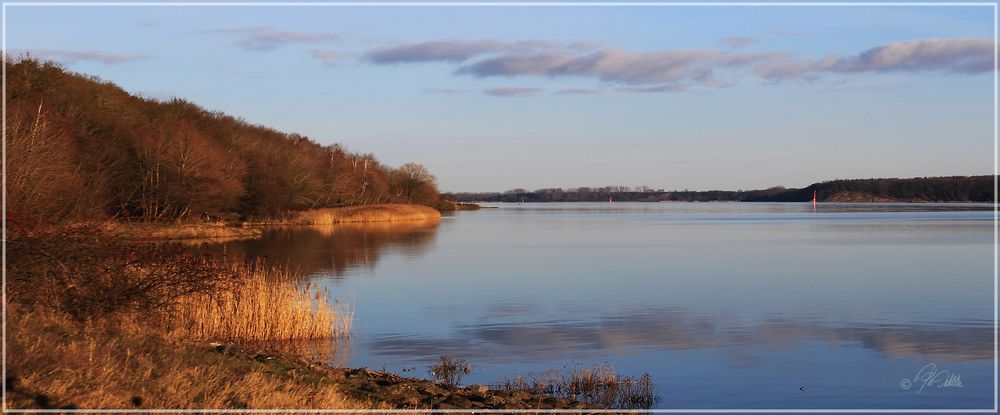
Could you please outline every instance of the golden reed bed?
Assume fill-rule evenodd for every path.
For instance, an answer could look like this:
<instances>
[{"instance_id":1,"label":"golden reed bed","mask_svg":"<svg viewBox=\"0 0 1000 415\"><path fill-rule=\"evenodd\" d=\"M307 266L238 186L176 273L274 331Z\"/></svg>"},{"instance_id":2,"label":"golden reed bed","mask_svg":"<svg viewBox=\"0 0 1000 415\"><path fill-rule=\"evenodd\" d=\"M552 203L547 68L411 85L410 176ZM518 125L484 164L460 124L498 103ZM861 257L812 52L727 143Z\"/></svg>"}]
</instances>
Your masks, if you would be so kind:
<instances>
[{"instance_id":1,"label":"golden reed bed","mask_svg":"<svg viewBox=\"0 0 1000 415\"><path fill-rule=\"evenodd\" d=\"M332 299L327 291L312 283L305 282L286 269L271 267L256 262L251 264L237 263L230 265L232 271L238 275L237 282L228 288L215 292L197 294L182 298L173 308L169 319L174 327L187 337L221 341L273 341L319 339L338 339L347 338L350 332L353 313L349 307Z\"/></svg>"},{"instance_id":2,"label":"golden reed bed","mask_svg":"<svg viewBox=\"0 0 1000 415\"><path fill-rule=\"evenodd\" d=\"M183 223L106 222L101 225L102 229L122 238L140 241L175 241L179 242L203 240L230 240L259 238L263 232L260 226L285 225L321 225L424 221L435 221L441 218L441 213L436 209L421 205L399 204L380 204L347 207L315 209L297 212L291 212L287 218L250 221L239 224L228 224L221 222Z\"/></svg>"},{"instance_id":3,"label":"golden reed bed","mask_svg":"<svg viewBox=\"0 0 1000 415\"><path fill-rule=\"evenodd\" d=\"M347 223L358 223L404 221L440 219L441 213L437 210L428 206L403 204L381 204L379 205L372 205L316 209L293 213L288 220L253 223L257 224L310 225L327 225Z\"/></svg>"},{"instance_id":4,"label":"golden reed bed","mask_svg":"<svg viewBox=\"0 0 1000 415\"><path fill-rule=\"evenodd\" d=\"M177 336L165 336L147 324L123 318L107 321L102 320L81 324L56 311L14 306L9 310L8 377L7 405L14 408L88 408L141 409L154 408L191 409L214 408L228 409L263 408L322 408L327 409L380 407L372 402L355 401L342 394L334 383L328 380L305 381L285 373L280 367L267 362L259 363L215 352L208 347Z\"/></svg>"},{"instance_id":5,"label":"golden reed bed","mask_svg":"<svg viewBox=\"0 0 1000 415\"><path fill-rule=\"evenodd\" d=\"M104 224L104 229L113 234L125 239L141 241L150 241L211 239L215 240L226 239L247 239L260 237L263 232L260 228L233 226L217 222L199 223L169 224L153 223L109 222Z\"/></svg>"}]
</instances>

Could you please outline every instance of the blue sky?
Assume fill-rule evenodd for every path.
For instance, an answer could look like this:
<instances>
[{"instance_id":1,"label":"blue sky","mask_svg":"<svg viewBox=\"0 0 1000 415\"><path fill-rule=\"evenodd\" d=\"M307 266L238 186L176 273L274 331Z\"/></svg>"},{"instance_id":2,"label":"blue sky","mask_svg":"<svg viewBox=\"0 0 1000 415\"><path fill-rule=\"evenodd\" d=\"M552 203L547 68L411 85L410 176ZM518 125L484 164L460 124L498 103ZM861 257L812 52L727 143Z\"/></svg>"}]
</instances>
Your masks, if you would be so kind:
<instances>
[{"instance_id":1,"label":"blue sky","mask_svg":"<svg viewBox=\"0 0 1000 415\"><path fill-rule=\"evenodd\" d=\"M412 161L427 165L445 191L484 191L526 188L626 185L673 189L749 189L783 185L791 187L834 178L990 174L993 166L993 9L989 7L840 7L485 8L179 7L7 7L7 48L15 54L26 51L116 83L131 92L161 98L178 97L284 131L297 132L322 143L341 143L354 151L372 153L390 166Z\"/></svg>"}]
</instances>

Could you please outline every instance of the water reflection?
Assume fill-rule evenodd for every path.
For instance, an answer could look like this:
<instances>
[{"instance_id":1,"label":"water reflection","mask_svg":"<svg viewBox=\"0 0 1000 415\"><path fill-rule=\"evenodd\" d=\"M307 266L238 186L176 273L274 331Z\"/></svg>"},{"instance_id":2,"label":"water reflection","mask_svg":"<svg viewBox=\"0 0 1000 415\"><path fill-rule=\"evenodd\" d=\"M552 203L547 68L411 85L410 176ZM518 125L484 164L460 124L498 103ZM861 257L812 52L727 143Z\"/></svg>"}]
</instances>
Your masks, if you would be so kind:
<instances>
[{"instance_id":1,"label":"water reflection","mask_svg":"<svg viewBox=\"0 0 1000 415\"><path fill-rule=\"evenodd\" d=\"M753 349L779 351L796 342L821 341L836 347L858 347L871 350L883 357L904 357L923 356L945 362L993 358L992 344L993 340L992 321L970 321L937 325L849 323L821 321L799 316L795 318L771 317L762 321L742 322L732 316L694 313L674 308L651 308L621 312L589 320L490 322L497 318L535 312L537 305L525 305L523 309L508 304L486 306L481 314L488 317L479 324L458 325L443 337L422 337L407 333L382 334L372 337L364 347L374 355L424 360L442 354L465 357L478 361L500 364L528 360L541 361L559 361L568 356L583 358L606 356L612 354L715 348Z\"/></svg>"},{"instance_id":2,"label":"water reflection","mask_svg":"<svg viewBox=\"0 0 1000 415\"><path fill-rule=\"evenodd\" d=\"M373 268L383 255L389 254L413 257L423 255L433 246L440 219L416 221L354 223L320 226L298 226L266 229L263 236L257 239L230 241L222 245L207 246L203 249L218 252L225 252L229 257L246 258L262 258L273 264L287 264L307 275L329 277L340 279L352 270L360 267Z\"/></svg>"},{"instance_id":3,"label":"water reflection","mask_svg":"<svg viewBox=\"0 0 1000 415\"><path fill-rule=\"evenodd\" d=\"M267 257L272 263L285 263L337 286L329 288L338 298L353 298L355 322L349 350L339 350L333 364L398 369L421 367L442 354L470 361L476 368L468 382L484 383L517 373L540 372L563 364L609 362L626 374L652 373L668 407L795 407L936 408L971 407L992 396L992 311L993 231L991 205L820 205L814 214L810 204L644 204L519 204L460 214L430 223L396 223L270 230L259 240L230 242L225 247L230 254ZM898 382L931 361L962 374L967 387L914 397L899 390ZM800 384L810 384L809 394L799 391Z\"/></svg>"}]
</instances>

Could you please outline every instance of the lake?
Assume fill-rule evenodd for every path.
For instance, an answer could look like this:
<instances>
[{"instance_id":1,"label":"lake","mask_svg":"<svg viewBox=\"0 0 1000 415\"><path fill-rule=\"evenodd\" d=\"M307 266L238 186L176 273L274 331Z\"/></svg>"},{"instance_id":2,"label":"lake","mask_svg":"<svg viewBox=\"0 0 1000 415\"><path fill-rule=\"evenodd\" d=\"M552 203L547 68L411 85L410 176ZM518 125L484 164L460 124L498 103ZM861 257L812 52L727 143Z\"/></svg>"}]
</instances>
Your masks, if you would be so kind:
<instances>
[{"instance_id":1,"label":"lake","mask_svg":"<svg viewBox=\"0 0 1000 415\"><path fill-rule=\"evenodd\" d=\"M503 377L608 363L624 375L652 374L663 408L992 408L994 389L994 238L992 204L819 204L735 203L555 203L551 204L495 204L489 209L444 216L439 222L381 224L268 230L261 240L227 242L228 251L266 257L271 263L289 263L355 307L355 323L349 349L341 351L336 363L394 371L407 376L426 377L428 364L440 355L463 359L474 365L463 384L494 383ZM923 379L931 363L943 377L926 385Z\"/></svg>"}]
</instances>

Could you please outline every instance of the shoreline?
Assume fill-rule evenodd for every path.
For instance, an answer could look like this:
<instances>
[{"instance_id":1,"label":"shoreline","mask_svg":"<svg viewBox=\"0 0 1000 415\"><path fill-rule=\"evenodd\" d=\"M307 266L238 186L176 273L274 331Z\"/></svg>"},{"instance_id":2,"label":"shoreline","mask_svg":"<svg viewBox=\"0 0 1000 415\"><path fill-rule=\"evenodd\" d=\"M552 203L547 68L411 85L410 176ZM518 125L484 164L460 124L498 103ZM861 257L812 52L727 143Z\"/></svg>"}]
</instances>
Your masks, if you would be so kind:
<instances>
[{"instance_id":1,"label":"shoreline","mask_svg":"<svg viewBox=\"0 0 1000 415\"><path fill-rule=\"evenodd\" d=\"M439 210L424 205L406 204L377 204L371 205L350 206L333 208L325 208L294 212L286 219L270 219L242 222L239 226L248 227L271 226L318 225L333 225L345 223L367 223L424 220L440 219L442 215Z\"/></svg>"},{"instance_id":2,"label":"shoreline","mask_svg":"<svg viewBox=\"0 0 1000 415\"><path fill-rule=\"evenodd\" d=\"M99 320L89 323L74 322L57 312L16 306L11 311L11 354L15 359L7 374L7 407L19 409L76 410L111 407L141 410L149 408L196 409L276 409L291 410L313 408L349 410L458 410L511 409L598 410L599 406L535 391L506 390L499 386L476 385L456 386L432 380L399 376L393 373L362 368L333 367L322 357L309 357L262 344L257 347L245 347L230 343L217 343L165 333L123 319ZM198 384L194 391L177 389L176 385L195 380ZM78 359L77 353L88 353L89 359ZM129 359L122 359L122 349L128 349ZM62 344L61 351L44 345Z\"/></svg>"},{"instance_id":3,"label":"shoreline","mask_svg":"<svg viewBox=\"0 0 1000 415\"><path fill-rule=\"evenodd\" d=\"M441 212L436 209L422 205L402 204L379 204L316 209L295 212L285 219L272 219L234 223L222 222L162 223L134 222L107 222L101 225L102 228L119 237L140 242L155 242L205 240L221 241L228 240L253 239L262 237L264 227L334 225L352 223L375 223L428 220L440 220Z\"/></svg>"},{"instance_id":4,"label":"shoreline","mask_svg":"<svg viewBox=\"0 0 1000 415\"><path fill-rule=\"evenodd\" d=\"M263 233L263 229L222 223L184 223L180 224L158 223L113 222L105 225L106 229L112 234L127 240L131 240L139 242L154 242L178 240L227 240L252 239L260 237Z\"/></svg>"},{"instance_id":5,"label":"shoreline","mask_svg":"<svg viewBox=\"0 0 1000 415\"><path fill-rule=\"evenodd\" d=\"M248 361L255 361L293 375L294 378L307 379L312 382L329 383L337 388L338 392L355 401L371 403L373 407L396 409L436 410L531 409L579 410L584 409L601 409L597 406L566 398L560 398L538 393L497 389L488 385L477 384L462 386L456 386L433 380L401 376L391 372L364 367L356 368L334 367L322 361L313 361L293 355L264 353L230 344L212 344L209 352Z\"/></svg>"}]
</instances>

